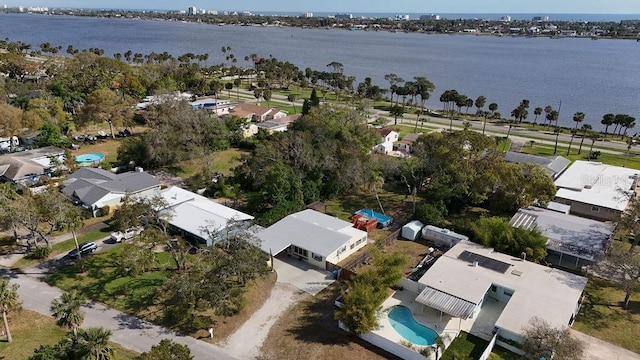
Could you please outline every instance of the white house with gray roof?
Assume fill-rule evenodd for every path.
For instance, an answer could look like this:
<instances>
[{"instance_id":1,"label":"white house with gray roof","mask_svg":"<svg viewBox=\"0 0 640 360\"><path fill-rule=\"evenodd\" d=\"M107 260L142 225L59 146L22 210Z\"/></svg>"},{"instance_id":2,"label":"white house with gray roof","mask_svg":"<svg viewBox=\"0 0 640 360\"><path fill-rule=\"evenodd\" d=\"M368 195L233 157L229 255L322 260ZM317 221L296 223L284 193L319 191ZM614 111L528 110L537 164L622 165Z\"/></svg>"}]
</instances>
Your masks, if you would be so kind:
<instances>
[{"instance_id":1,"label":"white house with gray roof","mask_svg":"<svg viewBox=\"0 0 640 360\"><path fill-rule=\"evenodd\" d=\"M145 172L130 172L119 174L115 174L102 169L84 167L69 175L64 182L64 186L62 192L68 196L75 202L82 204L87 209L91 210L94 216L98 215L100 209L106 206L113 210L119 206L125 196L144 196L160 189L162 183L151 175Z\"/></svg>"},{"instance_id":2,"label":"white house with gray roof","mask_svg":"<svg viewBox=\"0 0 640 360\"><path fill-rule=\"evenodd\" d=\"M512 226L530 230L537 229L548 239L546 261L567 268L577 268L597 262L605 255L612 241L614 228L613 224L557 212L551 210L534 207L519 209L509 222Z\"/></svg>"},{"instance_id":3,"label":"white house with gray roof","mask_svg":"<svg viewBox=\"0 0 640 360\"><path fill-rule=\"evenodd\" d=\"M184 236L206 244L210 246L227 235L229 231L248 228L254 217L223 205L205 197L178 187L173 186L166 189L154 191L146 196L151 197L160 197L167 203L167 207L163 210L171 213L168 221L172 230Z\"/></svg>"},{"instance_id":4,"label":"white house with gray roof","mask_svg":"<svg viewBox=\"0 0 640 360\"><path fill-rule=\"evenodd\" d=\"M529 325L529 321L535 317L542 319L554 327L564 327L571 326L579 309L587 279L571 273L537 264L515 257L497 252L492 249L467 241L461 241L440 257L418 281L421 292L415 299L416 302L463 320L479 317L484 305L491 302L503 308L495 320L494 329L500 338L521 341L522 330Z\"/></svg>"},{"instance_id":5,"label":"white house with gray roof","mask_svg":"<svg viewBox=\"0 0 640 360\"><path fill-rule=\"evenodd\" d=\"M259 245L263 251L275 255L285 252L290 255L298 257L316 266L325 269L327 262L337 264L367 244L367 233L357 229L350 223L314 210L308 209L287 216L264 230L257 232L256 236L260 241Z\"/></svg>"},{"instance_id":6,"label":"white house with gray roof","mask_svg":"<svg viewBox=\"0 0 640 360\"><path fill-rule=\"evenodd\" d=\"M604 221L610 221L616 219L626 208L632 196L634 196L640 171L633 169L603 164L598 162L576 161L555 180L555 184L558 189L554 201L571 206L570 214Z\"/></svg>"}]
</instances>

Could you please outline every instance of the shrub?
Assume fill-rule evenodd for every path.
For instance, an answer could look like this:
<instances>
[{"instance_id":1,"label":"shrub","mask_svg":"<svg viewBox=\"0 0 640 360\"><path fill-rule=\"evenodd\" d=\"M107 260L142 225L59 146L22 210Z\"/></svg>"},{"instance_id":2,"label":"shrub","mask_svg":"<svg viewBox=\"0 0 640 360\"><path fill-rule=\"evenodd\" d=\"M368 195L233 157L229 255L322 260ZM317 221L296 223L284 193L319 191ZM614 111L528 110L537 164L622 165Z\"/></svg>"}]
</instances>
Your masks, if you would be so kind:
<instances>
[{"instance_id":1,"label":"shrub","mask_svg":"<svg viewBox=\"0 0 640 360\"><path fill-rule=\"evenodd\" d=\"M33 250L29 257L33 259L44 259L48 257L51 254L52 250L51 248L45 245L46 246L36 246Z\"/></svg>"},{"instance_id":2,"label":"shrub","mask_svg":"<svg viewBox=\"0 0 640 360\"><path fill-rule=\"evenodd\" d=\"M108 206L104 206L100 208L100 216L108 216L110 214L111 210L112 209Z\"/></svg>"}]
</instances>

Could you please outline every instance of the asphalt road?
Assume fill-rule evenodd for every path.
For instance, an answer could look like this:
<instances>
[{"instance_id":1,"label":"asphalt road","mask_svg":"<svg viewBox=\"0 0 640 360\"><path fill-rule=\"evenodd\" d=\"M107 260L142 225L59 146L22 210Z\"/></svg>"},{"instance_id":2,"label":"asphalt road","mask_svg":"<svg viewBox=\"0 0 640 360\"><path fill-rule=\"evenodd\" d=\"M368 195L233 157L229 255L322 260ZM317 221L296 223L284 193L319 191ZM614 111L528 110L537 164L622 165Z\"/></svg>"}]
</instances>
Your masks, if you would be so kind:
<instances>
[{"instance_id":1,"label":"asphalt road","mask_svg":"<svg viewBox=\"0 0 640 360\"><path fill-rule=\"evenodd\" d=\"M207 360L213 359L226 360L236 359L223 352L221 348L188 336L183 336L169 330L94 302L88 302L83 305L85 317L82 327L102 327L112 331L112 335L110 340L127 348L140 352L149 351L152 346L157 344L163 339L169 339L189 347L194 359ZM24 308L38 312L51 317L49 309L53 299L60 297L62 291L45 283L26 275L13 272L5 272L5 276L10 277L11 281L20 285L18 292Z\"/></svg>"}]
</instances>

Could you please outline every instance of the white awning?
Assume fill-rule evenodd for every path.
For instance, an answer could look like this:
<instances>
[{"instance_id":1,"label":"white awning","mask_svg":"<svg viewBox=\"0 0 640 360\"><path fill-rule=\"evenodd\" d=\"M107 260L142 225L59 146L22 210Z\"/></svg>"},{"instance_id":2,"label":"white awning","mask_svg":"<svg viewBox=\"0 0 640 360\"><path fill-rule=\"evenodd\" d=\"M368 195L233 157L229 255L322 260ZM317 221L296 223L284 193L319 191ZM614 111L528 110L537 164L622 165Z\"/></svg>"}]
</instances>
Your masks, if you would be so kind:
<instances>
[{"instance_id":1,"label":"white awning","mask_svg":"<svg viewBox=\"0 0 640 360\"><path fill-rule=\"evenodd\" d=\"M466 319L472 315L476 304L427 286L418 296L415 300L420 303L441 311L455 317Z\"/></svg>"}]
</instances>

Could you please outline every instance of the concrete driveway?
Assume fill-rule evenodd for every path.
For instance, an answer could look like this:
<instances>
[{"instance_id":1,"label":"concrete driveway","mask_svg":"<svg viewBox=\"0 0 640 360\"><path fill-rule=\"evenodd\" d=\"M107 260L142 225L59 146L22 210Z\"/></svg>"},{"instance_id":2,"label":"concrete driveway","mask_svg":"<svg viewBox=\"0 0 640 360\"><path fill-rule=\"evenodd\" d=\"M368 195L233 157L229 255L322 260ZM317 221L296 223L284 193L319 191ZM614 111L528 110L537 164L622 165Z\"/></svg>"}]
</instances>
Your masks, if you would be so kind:
<instances>
[{"instance_id":1,"label":"concrete driveway","mask_svg":"<svg viewBox=\"0 0 640 360\"><path fill-rule=\"evenodd\" d=\"M274 269L277 274L277 282L290 284L307 293L315 295L334 282L333 276L331 272L319 269L311 265L305 261L298 260L297 257L289 257L285 255L279 255L274 258Z\"/></svg>"},{"instance_id":2,"label":"concrete driveway","mask_svg":"<svg viewBox=\"0 0 640 360\"><path fill-rule=\"evenodd\" d=\"M640 354L635 353L618 346L590 336L578 331L571 329L571 334L576 338L582 341L585 346L585 360L640 360Z\"/></svg>"}]
</instances>

